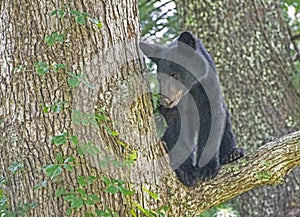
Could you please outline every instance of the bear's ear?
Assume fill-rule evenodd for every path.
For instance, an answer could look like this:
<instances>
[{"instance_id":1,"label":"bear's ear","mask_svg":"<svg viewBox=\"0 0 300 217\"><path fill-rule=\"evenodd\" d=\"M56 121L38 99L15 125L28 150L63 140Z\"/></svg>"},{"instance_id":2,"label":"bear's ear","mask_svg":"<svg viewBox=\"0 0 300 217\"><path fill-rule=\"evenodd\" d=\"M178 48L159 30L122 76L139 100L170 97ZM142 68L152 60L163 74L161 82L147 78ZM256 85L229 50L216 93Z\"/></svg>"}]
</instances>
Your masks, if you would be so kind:
<instances>
[{"instance_id":1,"label":"bear's ear","mask_svg":"<svg viewBox=\"0 0 300 217\"><path fill-rule=\"evenodd\" d=\"M154 62L157 63L160 59L158 54L162 51L163 47L159 46L161 45L153 44L149 44L142 42L139 43L140 48L145 55Z\"/></svg>"},{"instance_id":2,"label":"bear's ear","mask_svg":"<svg viewBox=\"0 0 300 217\"><path fill-rule=\"evenodd\" d=\"M186 32L181 33L178 39L179 42L182 42L180 43L179 44L178 42L178 47L182 46L182 44L180 44L183 43L189 46L195 50L196 50L196 40L193 35L189 32L185 31Z\"/></svg>"}]
</instances>

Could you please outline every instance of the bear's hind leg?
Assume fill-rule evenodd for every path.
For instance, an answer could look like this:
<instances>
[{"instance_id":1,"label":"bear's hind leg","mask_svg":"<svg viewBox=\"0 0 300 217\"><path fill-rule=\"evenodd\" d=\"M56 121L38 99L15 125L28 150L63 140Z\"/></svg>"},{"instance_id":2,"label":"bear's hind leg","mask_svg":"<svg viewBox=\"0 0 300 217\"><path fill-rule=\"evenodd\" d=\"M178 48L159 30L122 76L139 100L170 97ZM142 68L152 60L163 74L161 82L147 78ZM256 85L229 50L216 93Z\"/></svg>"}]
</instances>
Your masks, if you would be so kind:
<instances>
[{"instance_id":1,"label":"bear's hind leg","mask_svg":"<svg viewBox=\"0 0 300 217\"><path fill-rule=\"evenodd\" d=\"M221 165L230 163L239 159L244 156L244 149L239 147L236 147L236 142L235 138L231 125L230 115L228 109L226 109L226 123L224 131L224 133L220 147L220 155L219 153L220 163Z\"/></svg>"}]
</instances>

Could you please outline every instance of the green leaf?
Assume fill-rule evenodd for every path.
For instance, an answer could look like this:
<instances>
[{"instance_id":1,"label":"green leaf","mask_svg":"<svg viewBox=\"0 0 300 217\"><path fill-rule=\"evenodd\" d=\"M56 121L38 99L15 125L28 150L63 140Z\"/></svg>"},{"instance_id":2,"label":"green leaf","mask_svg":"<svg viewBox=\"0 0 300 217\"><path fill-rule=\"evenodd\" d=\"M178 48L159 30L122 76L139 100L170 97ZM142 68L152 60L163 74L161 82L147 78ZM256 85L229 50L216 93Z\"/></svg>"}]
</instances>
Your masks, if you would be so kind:
<instances>
[{"instance_id":1,"label":"green leaf","mask_svg":"<svg viewBox=\"0 0 300 217\"><path fill-rule=\"evenodd\" d=\"M60 18L64 18L64 17L66 13L62 10L59 11L59 16Z\"/></svg>"},{"instance_id":2,"label":"green leaf","mask_svg":"<svg viewBox=\"0 0 300 217\"><path fill-rule=\"evenodd\" d=\"M77 77L77 75L70 71L66 71L67 74L72 77Z\"/></svg>"},{"instance_id":3,"label":"green leaf","mask_svg":"<svg viewBox=\"0 0 300 217\"><path fill-rule=\"evenodd\" d=\"M52 35L50 36L45 37L45 41L48 46L52 46L56 41L56 38Z\"/></svg>"},{"instance_id":4,"label":"green leaf","mask_svg":"<svg viewBox=\"0 0 300 217\"><path fill-rule=\"evenodd\" d=\"M79 176L78 178L77 176L77 181L80 186L86 186L86 177L84 176Z\"/></svg>"},{"instance_id":5,"label":"green leaf","mask_svg":"<svg viewBox=\"0 0 300 217\"><path fill-rule=\"evenodd\" d=\"M87 195L86 191L80 188L76 190L78 191L76 192L80 193L81 197L81 198L86 199L87 199Z\"/></svg>"},{"instance_id":6,"label":"green leaf","mask_svg":"<svg viewBox=\"0 0 300 217\"><path fill-rule=\"evenodd\" d=\"M111 135L114 136L118 136L120 134L116 131L111 131Z\"/></svg>"},{"instance_id":7,"label":"green leaf","mask_svg":"<svg viewBox=\"0 0 300 217\"><path fill-rule=\"evenodd\" d=\"M80 198L76 198L72 200L71 203L71 208L73 209L77 209L82 207L83 205L83 200Z\"/></svg>"},{"instance_id":8,"label":"green leaf","mask_svg":"<svg viewBox=\"0 0 300 217\"><path fill-rule=\"evenodd\" d=\"M100 28L102 28L102 23L97 19L93 18L89 18L90 21L95 24Z\"/></svg>"},{"instance_id":9,"label":"green leaf","mask_svg":"<svg viewBox=\"0 0 300 217\"><path fill-rule=\"evenodd\" d=\"M104 25L100 22L97 24L98 28L102 28L103 26Z\"/></svg>"},{"instance_id":10,"label":"green leaf","mask_svg":"<svg viewBox=\"0 0 300 217\"><path fill-rule=\"evenodd\" d=\"M122 166L122 163L116 160L110 160L110 164L111 163L115 166L119 168L122 168L123 164Z\"/></svg>"},{"instance_id":11,"label":"green leaf","mask_svg":"<svg viewBox=\"0 0 300 217\"><path fill-rule=\"evenodd\" d=\"M125 148L129 147L127 146L129 145L120 140L117 140L117 143L123 147Z\"/></svg>"},{"instance_id":12,"label":"green leaf","mask_svg":"<svg viewBox=\"0 0 300 217\"><path fill-rule=\"evenodd\" d=\"M125 184L125 181L124 181L120 179L114 179L112 183L114 184L121 185Z\"/></svg>"},{"instance_id":13,"label":"green leaf","mask_svg":"<svg viewBox=\"0 0 300 217\"><path fill-rule=\"evenodd\" d=\"M60 10L53 10L51 13L52 16L58 14L58 11Z\"/></svg>"},{"instance_id":14,"label":"green leaf","mask_svg":"<svg viewBox=\"0 0 300 217\"><path fill-rule=\"evenodd\" d=\"M74 124L80 124L83 116L83 113L81 112L76 110L72 110L71 119Z\"/></svg>"},{"instance_id":15,"label":"green leaf","mask_svg":"<svg viewBox=\"0 0 300 217\"><path fill-rule=\"evenodd\" d=\"M112 182L108 177L104 176L102 176L101 179L106 185L110 185Z\"/></svg>"},{"instance_id":16,"label":"green leaf","mask_svg":"<svg viewBox=\"0 0 300 217\"><path fill-rule=\"evenodd\" d=\"M87 177L87 181L89 184L93 184L93 181L96 180L96 176L89 176Z\"/></svg>"},{"instance_id":17,"label":"green leaf","mask_svg":"<svg viewBox=\"0 0 300 217\"><path fill-rule=\"evenodd\" d=\"M63 170L62 169L60 165L56 164L51 164L49 165L48 165L43 168L48 176L49 176L49 177L52 181L56 176L60 175Z\"/></svg>"},{"instance_id":18,"label":"green leaf","mask_svg":"<svg viewBox=\"0 0 300 217\"><path fill-rule=\"evenodd\" d=\"M112 185L108 186L106 189L105 187L105 192L107 192L113 194L117 193L118 192L118 188L116 186Z\"/></svg>"},{"instance_id":19,"label":"green leaf","mask_svg":"<svg viewBox=\"0 0 300 217\"><path fill-rule=\"evenodd\" d=\"M68 134L66 132L55 136L51 138L51 142L55 144L56 145L61 145L66 143L67 141Z\"/></svg>"},{"instance_id":20,"label":"green leaf","mask_svg":"<svg viewBox=\"0 0 300 217\"><path fill-rule=\"evenodd\" d=\"M108 165L108 161L106 160L100 160L99 162L99 166L102 167L106 167Z\"/></svg>"},{"instance_id":21,"label":"green leaf","mask_svg":"<svg viewBox=\"0 0 300 217\"><path fill-rule=\"evenodd\" d=\"M154 216L152 217L157 217L157 216L153 211L143 208L140 204L133 202L133 205L137 207L141 212L147 216L152 216L150 217Z\"/></svg>"},{"instance_id":22,"label":"green leaf","mask_svg":"<svg viewBox=\"0 0 300 217\"><path fill-rule=\"evenodd\" d=\"M127 189L122 186L118 186L118 187L120 191L123 195L133 195L134 193L134 192Z\"/></svg>"},{"instance_id":23,"label":"green leaf","mask_svg":"<svg viewBox=\"0 0 300 217\"><path fill-rule=\"evenodd\" d=\"M71 215L72 211L71 207L70 209L69 207L66 211L66 213L67 215Z\"/></svg>"},{"instance_id":24,"label":"green leaf","mask_svg":"<svg viewBox=\"0 0 300 217\"><path fill-rule=\"evenodd\" d=\"M300 73L295 74L292 78L292 83L294 87L294 88L299 90L300 88ZM300 68L300 64L298 64L299 66Z\"/></svg>"},{"instance_id":25,"label":"green leaf","mask_svg":"<svg viewBox=\"0 0 300 217\"><path fill-rule=\"evenodd\" d=\"M131 208L130 213L133 217L137 217L137 215L134 209L132 209Z\"/></svg>"},{"instance_id":26,"label":"green leaf","mask_svg":"<svg viewBox=\"0 0 300 217\"><path fill-rule=\"evenodd\" d=\"M115 212L113 212L113 217L119 217L119 214Z\"/></svg>"},{"instance_id":27,"label":"green leaf","mask_svg":"<svg viewBox=\"0 0 300 217\"><path fill-rule=\"evenodd\" d=\"M82 14L80 12L75 10L71 10L70 13L72 15L76 16L80 16Z\"/></svg>"},{"instance_id":28,"label":"green leaf","mask_svg":"<svg viewBox=\"0 0 300 217\"><path fill-rule=\"evenodd\" d=\"M111 216L110 212L99 210L97 210L95 211L98 216L107 217L112 217L112 214Z\"/></svg>"},{"instance_id":29,"label":"green leaf","mask_svg":"<svg viewBox=\"0 0 300 217\"><path fill-rule=\"evenodd\" d=\"M53 67L54 72L58 72L59 70L60 69L64 70L68 67L64 64L54 64Z\"/></svg>"},{"instance_id":30,"label":"green leaf","mask_svg":"<svg viewBox=\"0 0 300 217\"><path fill-rule=\"evenodd\" d=\"M64 162L64 159L60 153L59 152L56 156L56 158L55 158L58 163L60 163L60 164Z\"/></svg>"},{"instance_id":31,"label":"green leaf","mask_svg":"<svg viewBox=\"0 0 300 217\"><path fill-rule=\"evenodd\" d=\"M59 197L67 193L66 189L65 188L61 188L55 191L55 197Z\"/></svg>"},{"instance_id":32,"label":"green leaf","mask_svg":"<svg viewBox=\"0 0 300 217\"><path fill-rule=\"evenodd\" d=\"M13 68L13 71L17 73L23 71L24 71L27 69L21 65L18 66Z\"/></svg>"},{"instance_id":33,"label":"green leaf","mask_svg":"<svg viewBox=\"0 0 300 217\"><path fill-rule=\"evenodd\" d=\"M62 198L66 201L70 201L74 200L75 196L75 194L74 193L70 193L66 195Z\"/></svg>"},{"instance_id":34,"label":"green leaf","mask_svg":"<svg viewBox=\"0 0 300 217\"><path fill-rule=\"evenodd\" d=\"M50 69L50 67L47 63L43 62L37 62L36 64L35 62L36 70L38 75L41 76L45 75Z\"/></svg>"},{"instance_id":35,"label":"green leaf","mask_svg":"<svg viewBox=\"0 0 300 217\"><path fill-rule=\"evenodd\" d=\"M71 143L75 145L78 145L78 137L76 135L72 135L70 138Z\"/></svg>"},{"instance_id":36,"label":"green leaf","mask_svg":"<svg viewBox=\"0 0 300 217\"><path fill-rule=\"evenodd\" d=\"M85 212L84 217L94 217L96 216L92 213L86 213Z\"/></svg>"},{"instance_id":37,"label":"green leaf","mask_svg":"<svg viewBox=\"0 0 300 217\"><path fill-rule=\"evenodd\" d=\"M105 126L104 127L109 134L115 137L116 136L120 135L119 134L118 132L110 129L109 127Z\"/></svg>"},{"instance_id":38,"label":"green leaf","mask_svg":"<svg viewBox=\"0 0 300 217\"><path fill-rule=\"evenodd\" d=\"M81 15L85 17L85 18L91 16L90 14L86 12L82 12Z\"/></svg>"},{"instance_id":39,"label":"green leaf","mask_svg":"<svg viewBox=\"0 0 300 217\"><path fill-rule=\"evenodd\" d=\"M68 170L69 171L73 171L73 166L68 164L64 164L64 168Z\"/></svg>"},{"instance_id":40,"label":"green leaf","mask_svg":"<svg viewBox=\"0 0 300 217\"><path fill-rule=\"evenodd\" d=\"M42 187L46 187L47 183L47 180L44 181L37 184L33 187L33 190L36 190Z\"/></svg>"},{"instance_id":41,"label":"green leaf","mask_svg":"<svg viewBox=\"0 0 300 217\"><path fill-rule=\"evenodd\" d=\"M104 114L95 114L95 119L100 122L102 121L106 121L107 120L107 116Z\"/></svg>"},{"instance_id":42,"label":"green leaf","mask_svg":"<svg viewBox=\"0 0 300 217\"><path fill-rule=\"evenodd\" d=\"M150 197L156 200L161 200L158 194L156 194L153 192L144 187L142 187L142 190L148 193Z\"/></svg>"},{"instance_id":43,"label":"green leaf","mask_svg":"<svg viewBox=\"0 0 300 217\"><path fill-rule=\"evenodd\" d=\"M78 146L77 150L80 155L84 155L88 153L89 154L93 156L94 156L98 153L100 153L100 149L97 147L92 145L93 143L94 142L90 141L86 144Z\"/></svg>"},{"instance_id":44,"label":"green leaf","mask_svg":"<svg viewBox=\"0 0 300 217\"><path fill-rule=\"evenodd\" d=\"M83 146L78 146L76 149L79 155L85 155L86 153L86 151L85 151Z\"/></svg>"},{"instance_id":45,"label":"green leaf","mask_svg":"<svg viewBox=\"0 0 300 217\"><path fill-rule=\"evenodd\" d=\"M63 18L65 15L66 14L64 10L65 10L65 7L61 8L63 9L57 10L53 10L51 13L52 16L57 15L61 18Z\"/></svg>"},{"instance_id":46,"label":"green leaf","mask_svg":"<svg viewBox=\"0 0 300 217\"><path fill-rule=\"evenodd\" d=\"M85 204L91 205L95 205L95 204L92 200L88 198L88 199L85 200Z\"/></svg>"},{"instance_id":47,"label":"green leaf","mask_svg":"<svg viewBox=\"0 0 300 217\"><path fill-rule=\"evenodd\" d=\"M63 34L58 34L56 37L56 41L60 43L63 43L64 41L64 39L65 35Z\"/></svg>"},{"instance_id":48,"label":"green leaf","mask_svg":"<svg viewBox=\"0 0 300 217\"><path fill-rule=\"evenodd\" d=\"M85 114L80 111L74 110L72 110L71 118L73 123L78 124L82 124L86 126L90 125L90 124L99 129L98 123L96 121L95 115L93 114Z\"/></svg>"},{"instance_id":49,"label":"green leaf","mask_svg":"<svg viewBox=\"0 0 300 217\"><path fill-rule=\"evenodd\" d=\"M94 146L89 146L87 150L88 154L93 155L91 156L96 156L99 152L100 154L100 149L98 147Z\"/></svg>"},{"instance_id":50,"label":"green leaf","mask_svg":"<svg viewBox=\"0 0 300 217\"><path fill-rule=\"evenodd\" d=\"M55 113L59 113L60 110L61 112L61 107L57 106L59 105L54 104L52 107L53 112Z\"/></svg>"},{"instance_id":51,"label":"green leaf","mask_svg":"<svg viewBox=\"0 0 300 217\"><path fill-rule=\"evenodd\" d=\"M75 161L75 158L73 157L67 157L64 162L65 163L70 163Z\"/></svg>"},{"instance_id":52,"label":"green leaf","mask_svg":"<svg viewBox=\"0 0 300 217\"><path fill-rule=\"evenodd\" d=\"M49 112L50 108L49 106L44 106L43 112L46 114Z\"/></svg>"},{"instance_id":53,"label":"green leaf","mask_svg":"<svg viewBox=\"0 0 300 217\"><path fill-rule=\"evenodd\" d=\"M85 25L86 23L85 17L81 15L82 16L77 16L76 18L76 22L81 25Z\"/></svg>"},{"instance_id":54,"label":"green leaf","mask_svg":"<svg viewBox=\"0 0 300 217\"><path fill-rule=\"evenodd\" d=\"M99 23L99 20L94 18L89 18L89 19L92 23L97 24Z\"/></svg>"},{"instance_id":55,"label":"green leaf","mask_svg":"<svg viewBox=\"0 0 300 217\"><path fill-rule=\"evenodd\" d=\"M68 85L72 88L75 88L79 85L80 81L76 78L69 78L67 81Z\"/></svg>"},{"instance_id":56,"label":"green leaf","mask_svg":"<svg viewBox=\"0 0 300 217\"><path fill-rule=\"evenodd\" d=\"M44 113L48 113L50 110L51 108L51 111L55 113L59 113L62 109L63 111L64 105L68 102L64 101L61 101L56 99L53 105L48 106L44 106Z\"/></svg>"},{"instance_id":57,"label":"green leaf","mask_svg":"<svg viewBox=\"0 0 300 217\"><path fill-rule=\"evenodd\" d=\"M5 177L1 177L0 180L0 188L1 186L2 185L6 185L6 181Z\"/></svg>"},{"instance_id":58,"label":"green leaf","mask_svg":"<svg viewBox=\"0 0 300 217\"><path fill-rule=\"evenodd\" d=\"M99 197L98 196L94 194L91 194L87 197L90 199L96 203L96 202L100 202L101 201Z\"/></svg>"},{"instance_id":59,"label":"green leaf","mask_svg":"<svg viewBox=\"0 0 300 217\"><path fill-rule=\"evenodd\" d=\"M87 117L88 116L83 117L81 120L81 124L85 126L87 126L91 123L90 122Z\"/></svg>"},{"instance_id":60,"label":"green leaf","mask_svg":"<svg viewBox=\"0 0 300 217\"><path fill-rule=\"evenodd\" d=\"M12 163L8 168L14 175L19 169L23 169L24 168L24 164L19 162L12 162Z\"/></svg>"},{"instance_id":61,"label":"green leaf","mask_svg":"<svg viewBox=\"0 0 300 217\"><path fill-rule=\"evenodd\" d=\"M129 155L128 160L130 160L135 161L137 158L137 152L135 150Z\"/></svg>"},{"instance_id":62,"label":"green leaf","mask_svg":"<svg viewBox=\"0 0 300 217\"><path fill-rule=\"evenodd\" d=\"M38 202L35 202L31 203L24 203L22 207L21 206L22 211L20 211L24 213L29 211L29 209L33 209L37 207L39 204Z\"/></svg>"},{"instance_id":63,"label":"green leaf","mask_svg":"<svg viewBox=\"0 0 300 217\"><path fill-rule=\"evenodd\" d=\"M86 79L82 80L84 84L88 87L92 89L94 89L94 86L85 78Z\"/></svg>"}]
</instances>

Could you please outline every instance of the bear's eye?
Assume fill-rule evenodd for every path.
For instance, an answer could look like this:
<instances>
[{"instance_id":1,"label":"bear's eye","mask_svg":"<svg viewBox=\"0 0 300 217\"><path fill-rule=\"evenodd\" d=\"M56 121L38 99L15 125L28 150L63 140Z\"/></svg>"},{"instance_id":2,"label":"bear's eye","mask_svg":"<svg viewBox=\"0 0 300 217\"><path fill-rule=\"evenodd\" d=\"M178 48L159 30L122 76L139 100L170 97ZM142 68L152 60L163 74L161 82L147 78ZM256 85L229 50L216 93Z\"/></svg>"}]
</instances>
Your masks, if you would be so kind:
<instances>
[{"instance_id":1,"label":"bear's eye","mask_svg":"<svg viewBox=\"0 0 300 217\"><path fill-rule=\"evenodd\" d=\"M172 73L169 75L175 79L178 79L178 75L175 73Z\"/></svg>"}]
</instances>

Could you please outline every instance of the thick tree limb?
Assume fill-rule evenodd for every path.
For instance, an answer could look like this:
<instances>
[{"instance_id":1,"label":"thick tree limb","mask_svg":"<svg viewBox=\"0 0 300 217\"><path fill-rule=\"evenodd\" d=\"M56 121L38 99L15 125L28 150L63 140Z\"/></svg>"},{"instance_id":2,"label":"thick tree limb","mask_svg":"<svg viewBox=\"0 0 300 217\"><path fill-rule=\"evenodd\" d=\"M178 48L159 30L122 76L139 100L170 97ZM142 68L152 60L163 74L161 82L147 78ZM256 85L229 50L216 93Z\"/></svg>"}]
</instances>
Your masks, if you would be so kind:
<instances>
[{"instance_id":1,"label":"thick tree limb","mask_svg":"<svg viewBox=\"0 0 300 217\"><path fill-rule=\"evenodd\" d=\"M193 214L192 215L201 213L206 210L253 188L265 185L276 185L283 182L285 175L295 167L300 165L300 131L299 131L283 137L275 141L268 143L257 150L236 162L222 168L219 175L214 179L208 182L200 184L195 188L179 187L182 189L174 189L174 185L169 187L175 190L173 192L170 196L175 203L175 200L178 205L171 206L171 209L177 209L182 213L183 209ZM182 185L178 184L177 188Z\"/></svg>"}]
</instances>

